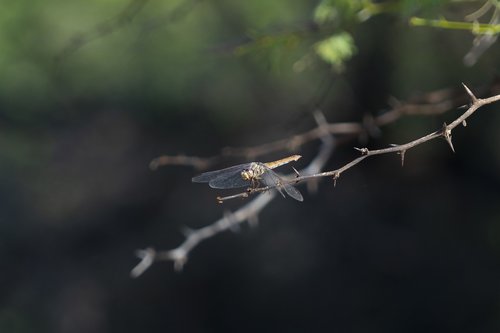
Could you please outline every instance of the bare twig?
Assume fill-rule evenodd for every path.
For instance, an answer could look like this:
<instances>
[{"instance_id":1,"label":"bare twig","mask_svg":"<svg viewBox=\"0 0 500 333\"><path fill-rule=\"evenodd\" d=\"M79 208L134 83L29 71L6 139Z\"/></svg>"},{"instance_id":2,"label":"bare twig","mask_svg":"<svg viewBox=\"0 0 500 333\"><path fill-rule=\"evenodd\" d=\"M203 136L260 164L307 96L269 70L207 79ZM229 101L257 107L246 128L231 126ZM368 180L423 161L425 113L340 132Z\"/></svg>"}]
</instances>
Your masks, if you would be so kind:
<instances>
[{"instance_id":1,"label":"bare twig","mask_svg":"<svg viewBox=\"0 0 500 333\"><path fill-rule=\"evenodd\" d=\"M264 191L270 192L261 194L233 213L226 214L215 222L205 227L194 230L189 230L185 232L186 239L175 249L164 251L157 251L153 248L139 250L135 253L141 260L131 272L131 277L137 277L144 273L154 262L165 261L172 261L176 271L180 271L187 261L190 251L203 241L219 233L230 230L244 222L248 222L253 225L257 222L259 212L276 197L276 191L270 191L272 187L251 189L243 194L235 194L232 198L246 196L250 193L256 193ZM370 150L366 148L357 148L362 155L337 169L325 172L319 172L324 166L332 153L334 143L333 138L328 130L329 126L321 115L315 116L318 123L317 130L323 133L322 139L323 143L317 156L308 166L299 173L303 175L287 181L290 183L315 180L323 177L332 177L335 183L341 174L370 156L392 153L400 154L403 162L405 152L414 147L441 136L451 145L451 131L461 124L465 125L466 119L482 106L500 101L500 95L479 99L464 85L471 102L467 110L450 124L444 124L442 128L425 136L402 145L393 145L388 148L376 150Z\"/></svg>"},{"instance_id":2,"label":"bare twig","mask_svg":"<svg viewBox=\"0 0 500 333\"><path fill-rule=\"evenodd\" d=\"M142 260L131 272L131 277L138 277L155 262L160 261L173 261L175 270L180 272L188 259L188 256L191 250L204 240L224 231L229 230L236 225L252 219L275 197L275 191L268 194L262 194L239 209L231 214L227 214L213 223L200 229L193 230L186 234L186 238L182 244L173 250L156 252L153 248L136 251L136 255Z\"/></svg>"},{"instance_id":3,"label":"bare twig","mask_svg":"<svg viewBox=\"0 0 500 333\"><path fill-rule=\"evenodd\" d=\"M497 41L498 37L498 31L496 34L493 30L489 32L491 33L479 34L474 38L472 47L469 51L464 57L464 64L468 66L473 66L484 53ZM500 6L497 1L489 0L484 3L482 7L473 13L470 14L465 17L466 20L475 22L477 25L479 19L485 15L492 9L493 14L488 23L489 25L493 26L497 25L500 21Z\"/></svg>"}]
</instances>

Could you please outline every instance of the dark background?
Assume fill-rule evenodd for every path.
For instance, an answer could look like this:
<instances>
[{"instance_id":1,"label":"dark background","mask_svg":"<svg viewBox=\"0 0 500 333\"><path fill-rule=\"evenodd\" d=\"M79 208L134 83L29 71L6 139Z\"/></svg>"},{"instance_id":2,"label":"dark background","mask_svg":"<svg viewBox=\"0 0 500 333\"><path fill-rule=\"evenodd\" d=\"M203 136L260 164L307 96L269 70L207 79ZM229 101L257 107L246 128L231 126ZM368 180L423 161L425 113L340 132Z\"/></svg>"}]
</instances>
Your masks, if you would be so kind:
<instances>
[{"instance_id":1,"label":"dark background","mask_svg":"<svg viewBox=\"0 0 500 333\"><path fill-rule=\"evenodd\" d=\"M337 27L353 34L357 52L340 73L311 52L313 43L321 39L316 29L308 29L296 45L250 43L254 37L308 27L317 1L285 1L73 1L48 0L3 2L0 20L0 332L300 332L325 331L348 332L497 332L500 327L500 160L499 103L482 108L453 133L456 154L452 153L444 140L436 140L407 152L403 169L397 156L385 155L369 159L345 173L334 188L331 180L323 179L316 194L300 187L306 201L277 198L260 214L258 229L243 225L240 231L220 234L196 247L182 273L175 273L171 263L157 263L136 280L128 275L137 262L133 251L150 246L160 249L175 248L183 239L181 227L204 227L242 204L239 200L218 206L213 198L220 193L190 180L198 172L189 167L171 166L151 171L147 164L160 154L215 155L225 146L252 146L288 137L314 127L312 112L319 107L330 122L361 121L365 114L378 115L389 109L390 95L404 101L438 89L461 89L461 81L475 88L490 85L498 74L499 47L494 44L473 67L465 67L462 59L472 46L471 32L407 26L409 15L449 15L460 20L483 3L444 5L424 11L409 6L359 22ZM325 170L335 169L358 156L353 146L384 147L418 138L455 119L461 111L454 109L442 115L405 117L381 130L381 136L362 143L356 138L338 147ZM304 156L296 167L306 166L318 151L319 142L311 142L296 152ZM305 56L312 58L311 65L300 72L293 65ZM228 158L215 167L247 162L241 158ZM264 162L290 154L284 151L260 157ZM237 46L250 45L243 53Z\"/></svg>"}]
</instances>

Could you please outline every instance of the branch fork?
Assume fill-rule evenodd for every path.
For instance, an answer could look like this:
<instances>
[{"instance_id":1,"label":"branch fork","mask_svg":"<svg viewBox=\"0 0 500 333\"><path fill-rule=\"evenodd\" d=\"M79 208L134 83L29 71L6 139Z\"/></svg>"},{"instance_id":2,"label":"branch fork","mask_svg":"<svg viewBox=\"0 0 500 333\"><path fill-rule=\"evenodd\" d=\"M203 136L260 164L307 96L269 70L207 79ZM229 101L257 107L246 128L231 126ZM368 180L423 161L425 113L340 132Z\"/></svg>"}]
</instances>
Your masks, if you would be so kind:
<instances>
[{"instance_id":1,"label":"branch fork","mask_svg":"<svg viewBox=\"0 0 500 333\"><path fill-rule=\"evenodd\" d=\"M370 156L386 154L395 152L401 155L401 163L404 164L404 156L408 150L426 142L442 136L448 143L453 152L455 151L453 146L451 133L453 129L459 125L466 126L466 119L482 106L500 101L500 94L488 98L478 99L464 83L463 86L471 101L470 105L464 113L455 120L449 124L444 123L441 129L404 144L391 146L387 148L375 150L368 150L368 148L354 148L363 154L337 169L324 172L320 172L329 158L334 147L332 133L339 131L338 133L344 133L345 127L334 127L339 124L328 124L323 121L318 121L318 127L301 135L295 136L303 143L313 138L321 138L323 143L317 156L305 169L304 176L295 169L296 178L284 181L295 183L322 177L332 177L335 185L341 174ZM256 225L260 211L276 197L276 191L269 191L268 193L259 195L237 210L231 213L227 213L217 221L203 228L191 230L185 233L186 239L176 249L158 252L152 247L136 251L136 256L141 260L131 272L131 277L137 277L144 273L154 262L163 261L173 261L175 271L181 271L186 263L191 250L204 240L224 231L234 229L235 226L247 221L251 225ZM273 188L267 187L251 189L238 194L226 197L216 197L219 202L235 198L245 198L254 193L267 191ZM246 152L262 153L264 151L275 149L277 146L286 147L285 140L281 140ZM382 115L374 120L376 124L387 124L389 120L393 121L398 117ZM358 133L362 132L362 126L348 126L352 133ZM325 133L328 128L328 134Z\"/></svg>"}]
</instances>

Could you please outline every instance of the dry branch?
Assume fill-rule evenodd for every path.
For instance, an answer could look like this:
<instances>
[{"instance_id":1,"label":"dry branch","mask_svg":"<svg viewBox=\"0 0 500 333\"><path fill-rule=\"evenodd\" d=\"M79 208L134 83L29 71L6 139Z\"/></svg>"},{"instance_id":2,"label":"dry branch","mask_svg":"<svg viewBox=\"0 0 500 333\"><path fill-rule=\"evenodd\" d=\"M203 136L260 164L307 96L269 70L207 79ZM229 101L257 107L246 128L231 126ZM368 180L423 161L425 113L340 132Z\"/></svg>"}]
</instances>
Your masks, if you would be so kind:
<instances>
[{"instance_id":1,"label":"dry branch","mask_svg":"<svg viewBox=\"0 0 500 333\"><path fill-rule=\"evenodd\" d=\"M186 237L183 243L173 250L161 251L157 252L154 248L149 248L142 250L137 250L136 255L142 260L131 272L131 277L138 277L155 262L160 261L173 261L175 270L180 271L188 260L188 256L191 250L204 240L224 231L230 230L242 223L247 222L251 225L255 225L258 219L258 215L263 208L274 199L276 195L275 191L270 191L269 193L261 194L234 212L228 213L213 223L205 227L194 230L189 230L184 233ZM328 134L324 134L319 152L316 156L305 169L300 171L305 174L311 174L319 172L324 166L334 150L334 139ZM322 114L316 112L315 117L318 124L318 129L327 124ZM322 133L327 133L324 129Z\"/></svg>"},{"instance_id":2,"label":"dry branch","mask_svg":"<svg viewBox=\"0 0 500 333\"><path fill-rule=\"evenodd\" d=\"M442 128L405 144L396 145L386 148L374 150L370 150L367 148L356 148L362 155L344 165L334 170L313 174L299 176L293 179L284 180L285 183L296 184L306 180L323 177L333 177L334 183L338 180L341 174L371 156L393 153L399 154L403 165L405 154L408 150L429 141L441 137L445 139L453 152L455 152L452 141L452 130L461 124L466 126L466 119L470 117L480 107L500 100L500 95L482 99L477 98L464 83L463 86L470 99L470 104L467 110L460 116L448 125L444 122ZM217 198L220 201L237 198L246 197L250 194L271 190L274 186L267 186L265 187L253 188L241 193L227 197Z\"/></svg>"},{"instance_id":3,"label":"dry branch","mask_svg":"<svg viewBox=\"0 0 500 333\"><path fill-rule=\"evenodd\" d=\"M328 124L321 114L316 114L317 128L306 133L318 133L323 141L317 157L304 170L299 171L302 175L287 181L291 183L298 183L304 181L316 180L322 177L332 177L335 182L342 173L351 168L370 156L394 153L400 154L403 164L405 152L428 141L441 137L447 141L453 151L452 138L451 134L453 129L460 125L466 126L466 120L482 106L500 101L500 94L487 98L482 99L475 96L467 86L463 85L470 100L469 106L465 112L449 124L444 124L442 128L417 139L401 145L394 145L385 149L371 150L364 148L355 148L362 154L338 169L324 172L319 172L324 166L332 153L334 144L331 128L332 124ZM157 251L152 248L137 251L136 255L142 260L131 272L131 277L138 277L155 262L162 261L173 261L175 270L180 271L187 261L190 251L201 242L221 232L229 230L242 223L247 222L254 225L260 211L277 196L275 191L261 194L236 211L225 215L214 223L202 228L185 232L186 239L175 249L164 251ZM252 189L249 191L219 199L226 200L238 197L245 197L252 193L256 193L271 190L272 186Z\"/></svg>"}]
</instances>

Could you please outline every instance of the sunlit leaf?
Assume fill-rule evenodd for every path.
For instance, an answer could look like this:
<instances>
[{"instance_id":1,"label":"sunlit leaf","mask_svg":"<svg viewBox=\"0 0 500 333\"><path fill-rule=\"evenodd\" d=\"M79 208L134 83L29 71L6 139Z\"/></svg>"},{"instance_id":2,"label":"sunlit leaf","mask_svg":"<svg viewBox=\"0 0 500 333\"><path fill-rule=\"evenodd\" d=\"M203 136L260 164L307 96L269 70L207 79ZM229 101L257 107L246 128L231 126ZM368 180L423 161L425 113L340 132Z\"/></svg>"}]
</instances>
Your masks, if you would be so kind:
<instances>
[{"instance_id":1,"label":"sunlit leaf","mask_svg":"<svg viewBox=\"0 0 500 333\"><path fill-rule=\"evenodd\" d=\"M354 40L350 34L346 32L342 32L334 35L315 44L314 48L319 57L326 62L332 65L335 69L340 70L343 68L344 63L348 60L355 54L357 50L355 45Z\"/></svg>"}]
</instances>

